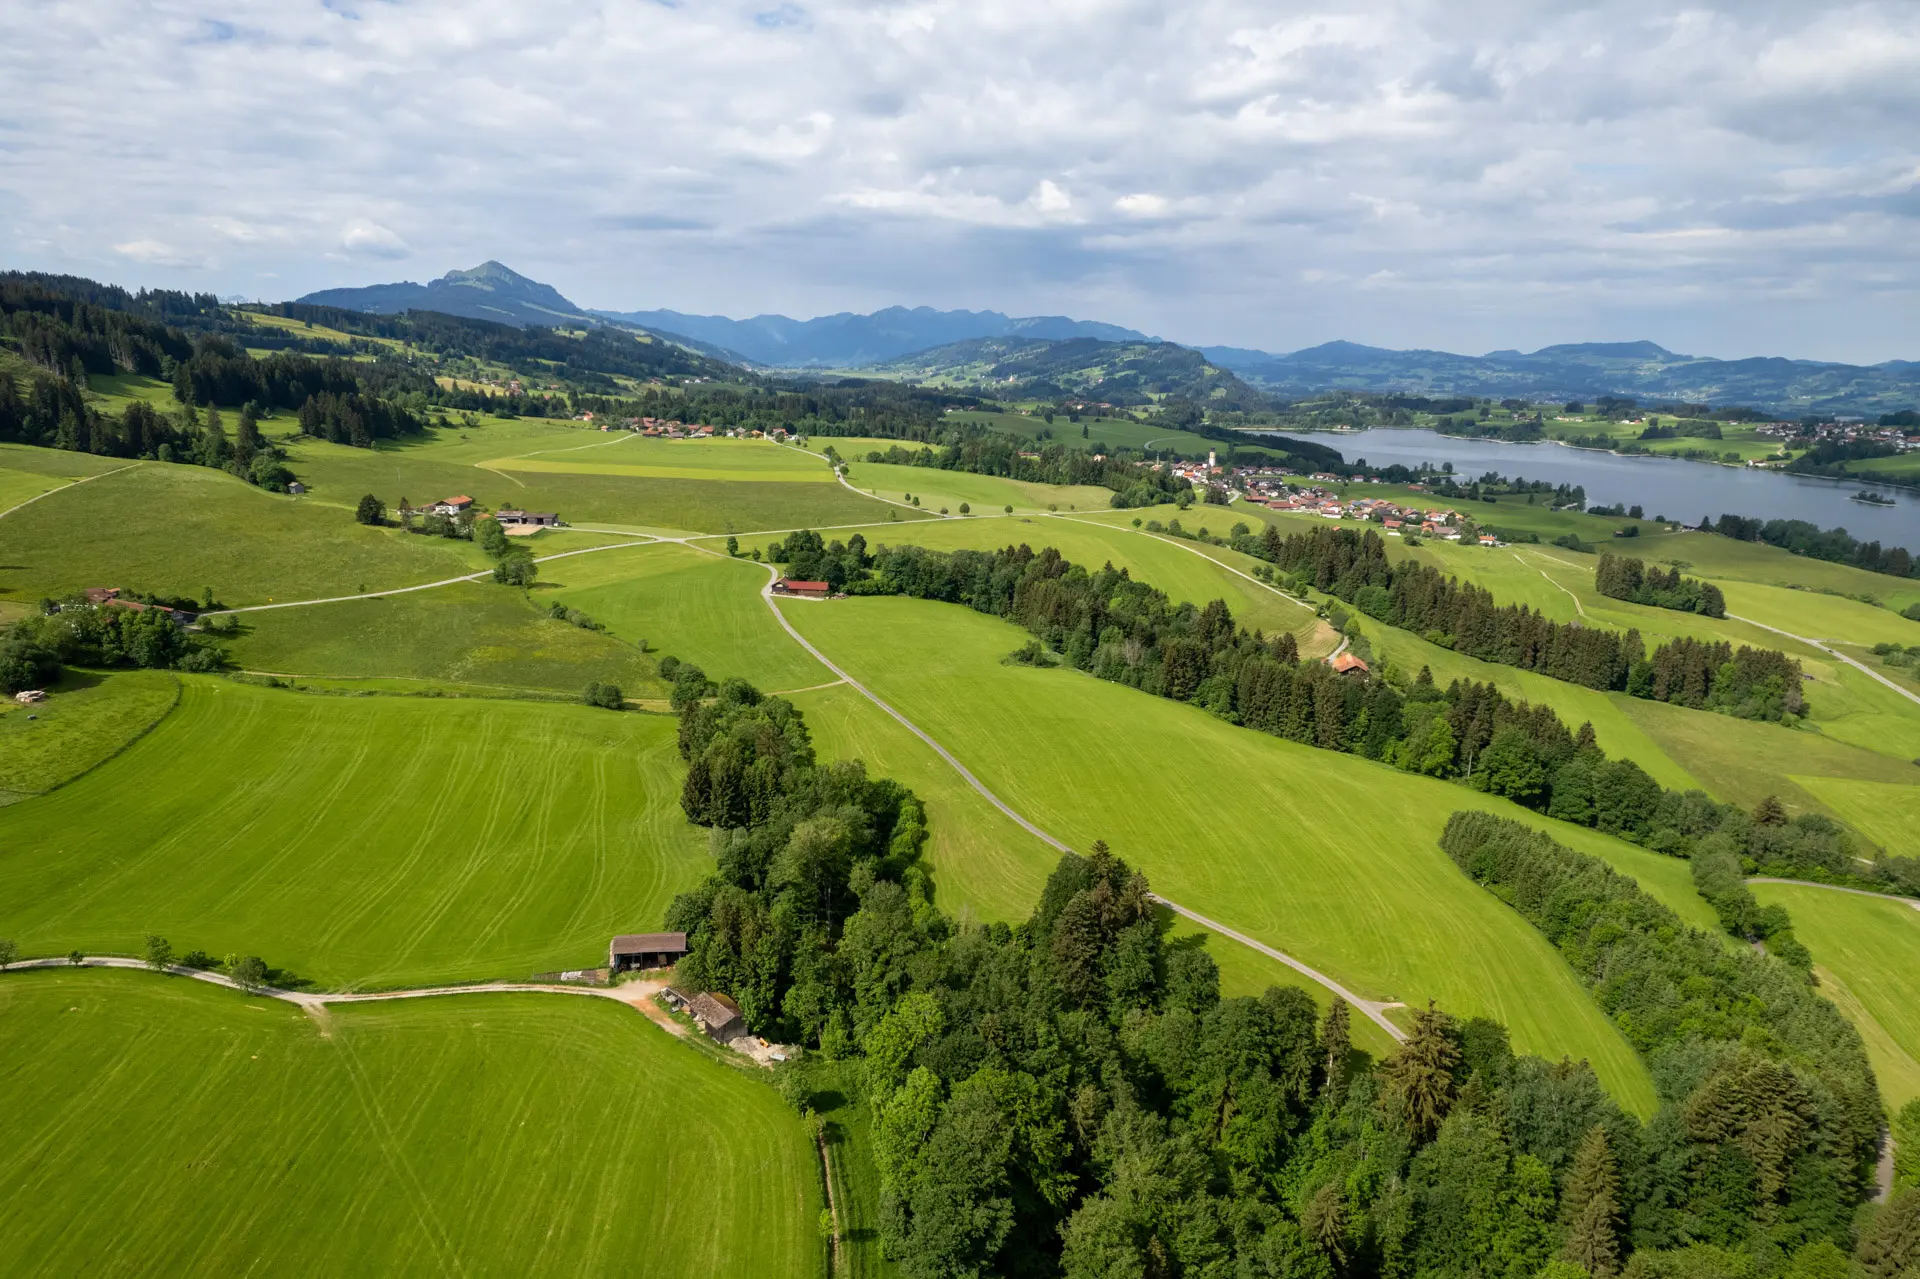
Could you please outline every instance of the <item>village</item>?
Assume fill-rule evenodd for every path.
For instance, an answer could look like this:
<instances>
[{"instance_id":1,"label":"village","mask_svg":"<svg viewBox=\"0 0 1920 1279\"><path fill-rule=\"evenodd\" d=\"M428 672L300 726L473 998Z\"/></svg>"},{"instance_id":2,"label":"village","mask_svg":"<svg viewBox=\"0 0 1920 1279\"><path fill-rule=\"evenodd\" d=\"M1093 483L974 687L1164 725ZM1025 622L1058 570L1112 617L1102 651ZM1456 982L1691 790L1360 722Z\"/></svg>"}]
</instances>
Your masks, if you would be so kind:
<instances>
[{"instance_id":1,"label":"village","mask_svg":"<svg viewBox=\"0 0 1920 1279\"><path fill-rule=\"evenodd\" d=\"M1377 523L1389 537L1409 533L1445 541L1460 541L1469 534L1471 523L1453 508L1428 508L1376 498L1345 498L1326 486L1348 482L1330 473L1298 474L1278 466L1226 468L1219 465L1216 454L1210 451L1205 463L1175 463L1171 471L1204 491L1210 487L1226 489L1229 501L1244 500L1271 510ZM1498 546L1500 541L1491 534L1473 533L1479 545ZM1352 482L1375 482L1371 476L1352 476Z\"/></svg>"}]
</instances>

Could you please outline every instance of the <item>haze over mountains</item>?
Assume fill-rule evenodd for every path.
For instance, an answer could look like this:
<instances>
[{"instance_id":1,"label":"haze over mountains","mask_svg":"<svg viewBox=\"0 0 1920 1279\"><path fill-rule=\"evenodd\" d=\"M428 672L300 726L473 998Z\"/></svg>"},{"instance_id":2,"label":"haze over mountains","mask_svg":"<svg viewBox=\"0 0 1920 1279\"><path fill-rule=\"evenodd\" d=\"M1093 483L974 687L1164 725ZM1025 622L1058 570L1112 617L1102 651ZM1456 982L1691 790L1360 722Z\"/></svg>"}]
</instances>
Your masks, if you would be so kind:
<instances>
[{"instance_id":1,"label":"haze over mountains","mask_svg":"<svg viewBox=\"0 0 1920 1279\"><path fill-rule=\"evenodd\" d=\"M1292 398L1331 389L1549 399L1618 395L1711 404L1744 404L1782 413L1888 411L1920 404L1920 361L1892 361L1870 366L1770 357L1727 360L1673 353L1652 342L1554 344L1535 351L1502 350L1475 356L1428 350L1405 351L1334 341L1286 354L1222 345L1194 347L1206 360L1260 390ZM610 325L641 328L733 362L792 369L866 369L898 376L951 377L964 370L994 376L981 362L981 339L1015 339L1030 364L1035 341L1065 343L1098 364L1112 363L1102 344L1157 344L1164 340L1118 325L1059 316L1012 317L1000 312L891 307L866 315L845 312L803 320L768 313L742 320L661 309L617 312L580 307L552 288L493 261L425 283L402 282L319 291L297 301L384 314L419 309L519 325Z\"/></svg>"}]
</instances>

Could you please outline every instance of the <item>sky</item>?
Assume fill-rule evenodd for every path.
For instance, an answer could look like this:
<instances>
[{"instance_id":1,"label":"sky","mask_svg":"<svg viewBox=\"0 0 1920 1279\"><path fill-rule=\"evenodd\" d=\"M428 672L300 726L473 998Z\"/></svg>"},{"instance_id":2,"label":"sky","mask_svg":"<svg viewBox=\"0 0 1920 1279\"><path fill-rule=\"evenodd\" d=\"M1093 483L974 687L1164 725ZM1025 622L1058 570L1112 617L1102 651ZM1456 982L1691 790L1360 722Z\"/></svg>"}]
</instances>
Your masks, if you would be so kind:
<instances>
[{"instance_id":1,"label":"sky","mask_svg":"<svg viewBox=\"0 0 1920 1279\"><path fill-rule=\"evenodd\" d=\"M1702 356L1780 355L1867 363L1920 355L1920 6L1900 3L1475 0L1344 0L1340 5L1230 0L977 0L705 3L700 0L205 0L7 0L0 21L0 266L277 300L319 288L431 277L493 257L590 307L805 316L902 304L1095 318L1183 341L1287 351L1333 339L1477 353L1566 341L1643 339Z\"/></svg>"}]
</instances>

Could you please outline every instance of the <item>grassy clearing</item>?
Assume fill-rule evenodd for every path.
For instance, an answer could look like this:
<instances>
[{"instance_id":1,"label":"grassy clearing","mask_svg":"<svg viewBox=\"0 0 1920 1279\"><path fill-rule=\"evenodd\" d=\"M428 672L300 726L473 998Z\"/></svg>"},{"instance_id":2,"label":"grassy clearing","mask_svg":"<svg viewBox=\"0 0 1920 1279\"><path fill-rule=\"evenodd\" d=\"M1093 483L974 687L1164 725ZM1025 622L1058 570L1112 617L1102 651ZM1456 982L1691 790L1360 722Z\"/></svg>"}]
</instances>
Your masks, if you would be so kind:
<instances>
[{"instance_id":1,"label":"grassy clearing","mask_svg":"<svg viewBox=\"0 0 1920 1279\"><path fill-rule=\"evenodd\" d=\"M585 612L629 644L645 642L656 657L671 654L700 665L713 678L743 677L769 692L812 686L836 678L785 634L759 594L769 578L761 564L717 556L682 545L667 543L558 561L551 565L554 593L541 595Z\"/></svg>"},{"instance_id":2,"label":"grassy clearing","mask_svg":"<svg viewBox=\"0 0 1920 1279\"><path fill-rule=\"evenodd\" d=\"M345 511L255 489L230 476L202 467L148 463L57 493L13 513L5 519L6 563L0 566L0 600L33 601L99 584L198 598L207 586L228 606L335 595L431 581L477 570L486 560L470 542L418 537L357 525Z\"/></svg>"},{"instance_id":3,"label":"grassy clearing","mask_svg":"<svg viewBox=\"0 0 1920 1279\"><path fill-rule=\"evenodd\" d=\"M576 694L595 679L617 683L630 697L665 695L652 663L632 643L549 617L547 608L560 594L540 586L529 593L483 581L417 592L243 615L241 635L226 642L231 659L244 669L280 675L404 679L439 685L485 686ZM634 552L608 551L604 557L628 556Z\"/></svg>"},{"instance_id":4,"label":"grassy clearing","mask_svg":"<svg viewBox=\"0 0 1920 1279\"><path fill-rule=\"evenodd\" d=\"M1793 917L1796 935L1809 947L1820 970L1823 993L1849 1014L1861 1031L1884 1097L1893 1109L1920 1095L1920 911L1905 903L1796 885L1755 883L1752 891L1763 904L1783 904Z\"/></svg>"},{"instance_id":5,"label":"grassy clearing","mask_svg":"<svg viewBox=\"0 0 1920 1279\"><path fill-rule=\"evenodd\" d=\"M1504 1020L1522 1049L1588 1057L1615 1093L1639 1109L1651 1106L1652 1092L1643 1068L1537 933L1465 879L1437 848L1438 833L1451 809L1487 805L1519 811L1461 788L1234 728L1195 710L1064 670L1002 666L999 659L1026 638L1016 627L960 608L900 599L869 599L786 609L790 619L825 650L950 748L1008 803L1078 848L1101 836L1148 873L1160 891L1309 962L1371 997L1434 998L1461 1016L1482 1013ZM1006 897L994 865L937 864L944 899L989 900ZM1552 824L1567 842L1629 864L1654 857L1600 836ZM1026 876L1045 875L1051 856Z\"/></svg>"},{"instance_id":6,"label":"grassy clearing","mask_svg":"<svg viewBox=\"0 0 1920 1279\"><path fill-rule=\"evenodd\" d=\"M88 951L136 953L148 932L169 936L178 951L253 952L321 986L383 986L494 978L594 964L612 933L656 926L673 894L691 885L708 866L701 837L681 816L673 719L539 703L298 694L190 676L176 711L127 751L56 792L0 810L0 930L30 954Z\"/></svg>"},{"instance_id":7,"label":"grassy clearing","mask_svg":"<svg viewBox=\"0 0 1920 1279\"><path fill-rule=\"evenodd\" d=\"M1893 784L1831 776L1796 776L1795 781L1889 853L1902 856L1920 856L1920 781L1920 769L1909 768L1906 784Z\"/></svg>"},{"instance_id":8,"label":"grassy clearing","mask_svg":"<svg viewBox=\"0 0 1920 1279\"><path fill-rule=\"evenodd\" d=\"M117 417L134 403L144 403L158 411L170 413L178 410L180 406L173 393L171 382L132 373L119 373L108 375L90 375L88 401L97 410Z\"/></svg>"},{"instance_id":9,"label":"grassy clearing","mask_svg":"<svg viewBox=\"0 0 1920 1279\"><path fill-rule=\"evenodd\" d=\"M12 803L54 789L108 759L155 724L172 709L179 695L179 682L171 672L142 670L95 673L69 668L51 688L48 701L24 707L7 698L0 702L0 804Z\"/></svg>"},{"instance_id":10,"label":"grassy clearing","mask_svg":"<svg viewBox=\"0 0 1920 1279\"><path fill-rule=\"evenodd\" d=\"M85 969L0 975L0 1052L10 1105L0 1109L0 1140L9 1152L8 1194L0 1202L0 1271L25 1274L625 1274L643 1256L648 1274L816 1276L825 1262L814 1225L820 1206L816 1157L801 1125L765 1084L710 1063L628 1009L603 1000L533 995L470 996L332 1009L322 1027L292 1007L175 978Z\"/></svg>"},{"instance_id":11,"label":"grassy clearing","mask_svg":"<svg viewBox=\"0 0 1920 1279\"><path fill-rule=\"evenodd\" d=\"M860 461L853 461L846 470L846 480L860 490L890 501L906 501L908 493L919 499L922 510L937 511L943 507L956 514L964 502L977 515L1000 514L1007 505L1025 513L1056 508L1060 511L1109 509L1112 491L1100 486L1067 486L1043 484L936 468Z\"/></svg>"}]
</instances>

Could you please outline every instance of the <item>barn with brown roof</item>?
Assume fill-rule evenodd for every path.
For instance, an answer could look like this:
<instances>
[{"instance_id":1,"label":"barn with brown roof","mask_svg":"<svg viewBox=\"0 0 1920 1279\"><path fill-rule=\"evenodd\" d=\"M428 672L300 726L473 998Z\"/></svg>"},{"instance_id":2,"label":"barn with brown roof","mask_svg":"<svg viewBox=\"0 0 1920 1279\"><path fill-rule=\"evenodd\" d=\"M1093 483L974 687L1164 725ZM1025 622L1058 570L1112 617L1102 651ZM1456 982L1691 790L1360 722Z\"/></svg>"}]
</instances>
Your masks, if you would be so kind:
<instances>
[{"instance_id":1,"label":"barn with brown roof","mask_svg":"<svg viewBox=\"0 0 1920 1279\"><path fill-rule=\"evenodd\" d=\"M686 933L682 932L617 935L612 939L609 946L608 968L614 972L660 968L671 966L687 953Z\"/></svg>"}]
</instances>

